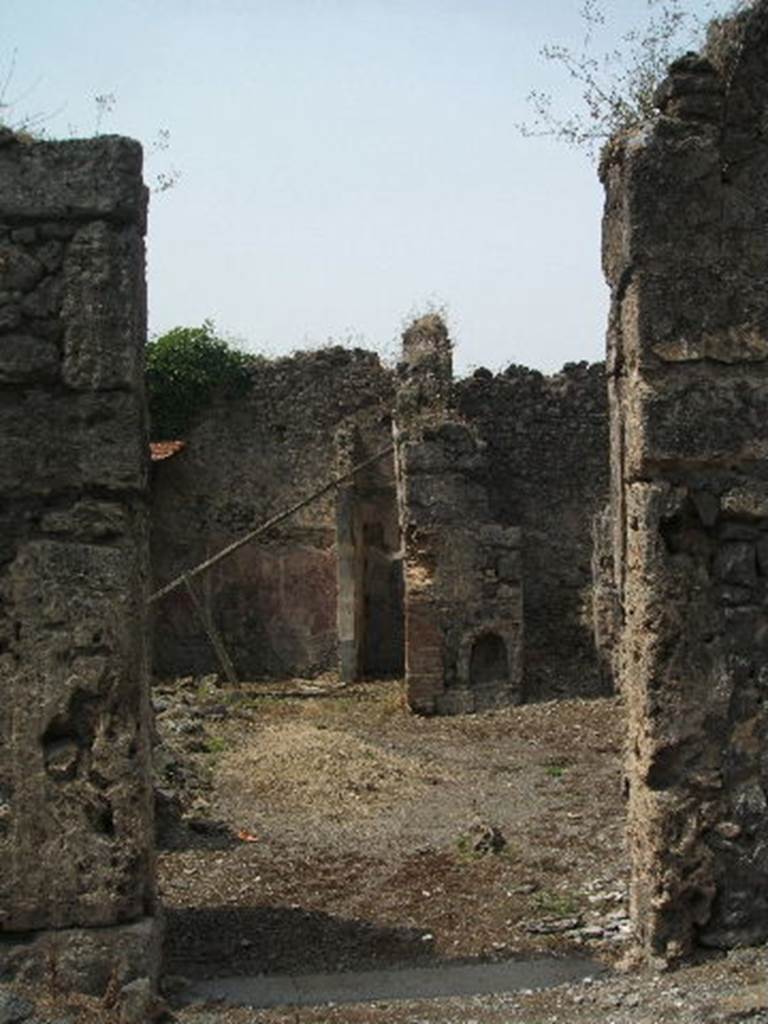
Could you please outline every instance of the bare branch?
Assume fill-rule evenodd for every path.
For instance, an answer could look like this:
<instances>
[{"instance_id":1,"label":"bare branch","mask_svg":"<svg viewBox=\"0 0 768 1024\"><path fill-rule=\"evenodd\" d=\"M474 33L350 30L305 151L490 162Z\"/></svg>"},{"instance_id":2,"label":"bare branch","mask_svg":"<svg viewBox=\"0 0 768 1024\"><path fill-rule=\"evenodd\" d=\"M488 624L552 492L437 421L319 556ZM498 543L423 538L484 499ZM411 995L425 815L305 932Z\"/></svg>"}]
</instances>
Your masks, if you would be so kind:
<instances>
[{"instance_id":1,"label":"bare branch","mask_svg":"<svg viewBox=\"0 0 768 1024\"><path fill-rule=\"evenodd\" d=\"M598 33L609 24L604 0L585 0L579 12L584 32L581 50L563 44L547 43L540 52L543 59L560 67L567 77L581 85L581 108L564 114L558 113L551 94L533 89L527 98L533 112L533 121L515 125L525 137L548 136L584 149L592 159L596 156L601 144L618 131L634 127L656 114L653 99L657 85L664 76L670 63L683 52L699 45L706 26L704 19L687 8L684 0L646 0L644 19L621 35L619 45L603 52L598 49ZM708 14L713 17L718 0L708 0ZM738 0L737 6L742 6L745 0Z\"/></svg>"}]
</instances>

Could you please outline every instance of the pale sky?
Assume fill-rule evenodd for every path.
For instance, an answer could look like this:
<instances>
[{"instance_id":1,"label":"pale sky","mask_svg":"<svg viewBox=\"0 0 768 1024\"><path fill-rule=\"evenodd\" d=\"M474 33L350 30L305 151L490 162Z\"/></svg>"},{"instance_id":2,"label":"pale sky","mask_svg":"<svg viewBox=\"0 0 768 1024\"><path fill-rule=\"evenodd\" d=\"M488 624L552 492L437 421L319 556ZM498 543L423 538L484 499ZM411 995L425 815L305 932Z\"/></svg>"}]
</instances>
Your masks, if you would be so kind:
<instances>
[{"instance_id":1,"label":"pale sky","mask_svg":"<svg viewBox=\"0 0 768 1024\"><path fill-rule=\"evenodd\" d=\"M92 134L96 127L95 95L114 94L117 103L100 130L131 135L149 145L160 128L171 131L171 150L147 158L148 179L174 165L182 172L177 187L152 199L148 240L150 331L213 320L222 334L235 337L249 350L277 354L334 340L394 353L404 321L429 308L444 306L455 343L458 373L482 365L498 370L515 361L550 372L566 361L602 359L607 297L598 259L602 189L586 156L554 141L522 138L514 124L531 116L525 98L531 88L551 90L565 111L578 105L578 95L563 74L538 56L544 42L580 43L579 0L146 0L0 0L0 67L17 62L4 99L15 102L13 113L43 111L48 135ZM605 0L617 32L646 9L646 0ZM702 11L707 0L691 0L688 6Z\"/></svg>"}]
</instances>

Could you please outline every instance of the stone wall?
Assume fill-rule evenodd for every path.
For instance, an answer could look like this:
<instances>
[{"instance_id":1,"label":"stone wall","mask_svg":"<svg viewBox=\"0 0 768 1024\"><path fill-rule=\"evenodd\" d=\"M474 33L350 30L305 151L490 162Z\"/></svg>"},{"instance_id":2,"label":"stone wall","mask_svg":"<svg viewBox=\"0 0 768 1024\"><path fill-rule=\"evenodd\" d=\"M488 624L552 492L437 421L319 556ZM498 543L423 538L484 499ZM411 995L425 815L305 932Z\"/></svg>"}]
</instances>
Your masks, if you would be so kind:
<instances>
[{"instance_id":1,"label":"stone wall","mask_svg":"<svg viewBox=\"0 0 768 1024\"><path fill-rule=\"evenodd\" d=\"M524 699L593 694L611 690L610 665L598 663L593 638L593 617L605 644L603 588L592 589L593 519L608 495L607 400L603 365L578 364L550 378L516 366L497 376L481 370L469 379L451 383L447 401L482 449L480 479L485 522L522 529L519 553L526 585ZM184 451L153 468L153 567L157 587L331 478L390 442L396 378L370 353L332 349L264 363L254 370L251 395L214 406L193 431ZM310 506L270 535L246 547L200 580L200 589L242 672L247 675L310 675L335 667L338 654L343 678L399 674L403 665L402 569L392 460L385 459L339 491ZM216 660L183 591L156 606L156 668L160 675L217 670Z\"/></svg>"},{"instance_id":2,"label":"stone wall","mask_svg":"<svg viewBox=\"0 0 768 1024\"><path fill-rule=\"evenodd\" d=\"M484 447L454 407L451 346L443 321L432 315L417 320L403 335L403 359L396 411L397 464L401 530L405 564L405 675L409 705L418 712L448 714L489 709L519 702L522 689L522 586L519 529L493 521L488 498L488 476Z\"/></svg>"},{"instance_id":3,"label":"stone wall","mask_svg":"<svg viewBox=\"0 0 768 1024\"><path fill-rule=\"evenodd\" d=\"M152 553L155 586L159 587L267 519L309 495L348 466L344 437L352 430L360 459L391 443L392 378L373 353L332 348L257 364L247 396L215 404L192 431L184 450L153 468ZM337 533L341 498L331 491L264 536L220 563L199 581L200 593L221 633L240 677L311 675L338 667ZM155 667L159 675L217 671L215 656L185 593L178 591L155 605ZM364 489L379 492L394 514L395 502L391 455L388 470L384 459L377 481L358 482L355 507L365 505ZM392 543L388 530L381 542L386 550Z\"/></svg>"},{"instance_id":4,"label":"stone wall","mask_svg":"<svg viewBox=\"0 0 768 1024\"><path fill-rule=\"evenodd\" d=\"M599 666L593 638L592 537L594 517L608 499L608 418L604 364L568 364L561 372L550 377L515 365L495 376L483 368L455 385L457 410L477 431L485 446L488 470L487 481L492 517L501 525L519 526L523 535L522 554L525 591L524 625L525 629L524 679L526 699L594 694L611 690L611 675Z\"/></svg>"},{"instance_id":5,"label":"stone wall","mask_svg":"<svg viewBox=\"0 0 768 1024\"><path fill-rule=\"evenodd\" d=\"M32 143L3 131L0 140L0 594L0 980L16 975L28 980L55 971L61 984L101 993L112 975L120 983L156 972L157 953L148 741L148 660L145 619L148 568L146 554L146 438L142 354L145 335L144 246L145 197L139 144L115 137L57 143Z\"/></svg>"},{"instance_id":6,"label":"stone wall","mask_svg":"<svg viewBox=\"0 0 768 1024\"><path fill-rule=\"evenodd\" d=\"M632 912L639 943L646 956L672 960L699 944L722 947L764 941L768 936L768 730L765 701L768 684L768 300L768 149L764 143L768 101L768 3L761 0L738 18L714 30L706 53L678 60L657 96L663 113L657 122L613 141L601 168L607 189L603 260L613 294L609 342L612 432L612 490L615 573L624 619L618 666L629 715L629 833L632 864Z\"/></svg>"}]
</instances>

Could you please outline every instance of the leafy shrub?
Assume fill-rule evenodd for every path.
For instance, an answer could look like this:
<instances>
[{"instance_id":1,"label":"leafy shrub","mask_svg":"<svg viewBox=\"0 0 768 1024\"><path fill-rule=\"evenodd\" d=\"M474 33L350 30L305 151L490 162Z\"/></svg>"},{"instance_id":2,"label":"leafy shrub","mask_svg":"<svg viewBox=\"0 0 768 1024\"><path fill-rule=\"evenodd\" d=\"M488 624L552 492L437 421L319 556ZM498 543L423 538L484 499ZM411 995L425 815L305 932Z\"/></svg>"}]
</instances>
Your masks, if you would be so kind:
<instances>
[{"instance_id":1,"label":"leafy shrub","mask_svg":"<svg viewBox=\"0 0 768 1024\"><path fill-rule=\"evenodd\" d=\"M200 327L176 327L149 342L146 348L146 377L150 417L150 435L153 440L166 440L184 438L194 421L218 393L233 397L243 395L248 389L250 382L249 368L256 358L237 349L216 335L213 322L206 319Z\"/></svg>"}]
</instances>

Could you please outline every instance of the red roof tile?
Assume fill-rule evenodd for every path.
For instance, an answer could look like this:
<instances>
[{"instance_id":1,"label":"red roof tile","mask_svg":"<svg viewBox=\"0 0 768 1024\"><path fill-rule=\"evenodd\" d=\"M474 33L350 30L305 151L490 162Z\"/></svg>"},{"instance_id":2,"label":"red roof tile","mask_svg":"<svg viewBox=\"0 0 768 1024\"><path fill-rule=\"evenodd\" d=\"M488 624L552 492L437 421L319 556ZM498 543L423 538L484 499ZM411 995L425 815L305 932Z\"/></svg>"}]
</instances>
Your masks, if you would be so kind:
<instances>
[{"instance_id":1,"label":"red roof tile","mask_svg":"<svg viewBox=\"0 0 768 1024\"><path fill-rule=\"evenodd\" d=\"M172 441L150 442L150 455L153 462L164 460L173 456L185 448L187 442L180 440Z\"/></svg>"}]
</instances>

